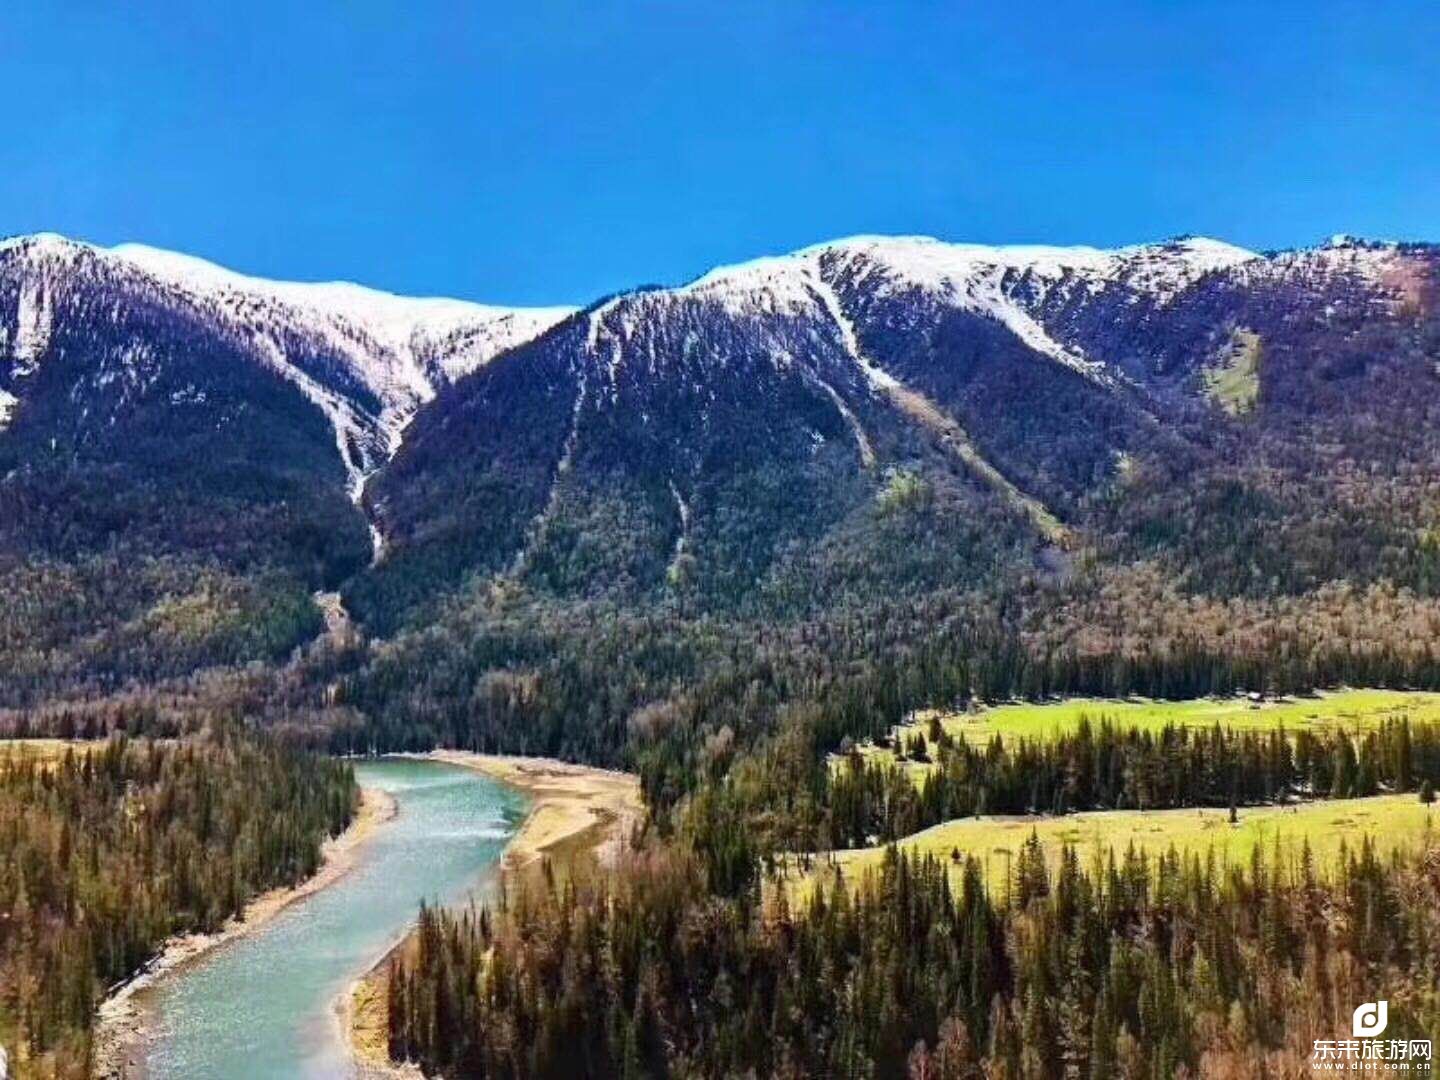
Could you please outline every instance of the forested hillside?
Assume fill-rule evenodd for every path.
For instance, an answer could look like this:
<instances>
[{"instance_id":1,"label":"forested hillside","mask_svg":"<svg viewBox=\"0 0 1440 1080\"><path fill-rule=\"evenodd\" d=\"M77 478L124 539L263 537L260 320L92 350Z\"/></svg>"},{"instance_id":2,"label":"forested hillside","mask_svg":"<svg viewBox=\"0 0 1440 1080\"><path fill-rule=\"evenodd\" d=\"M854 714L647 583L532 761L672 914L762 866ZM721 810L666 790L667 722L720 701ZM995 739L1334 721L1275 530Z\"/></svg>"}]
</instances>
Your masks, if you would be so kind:
<instances>
[{"instance_id":1,"label":"forested hillside","mask_svg":"<svg viewBox=\"0 0 1440 1080\"><path fill-rule=\"evenodd\" d=\"M0 584L10 602L0 607L0 704L27 706L61 697L96 697L213 667L279 661L323 629L311 593L337 587L371 561L374 545L364 516L355 505L363 478L390 454L398 429L437 388L565 314L488 308L449 301L411 301L346 285L290 285L245 278L195 260L142 248L98 249L50 235L0 240Z\"/></svg>"},{"instance_id":2,"label":"forested hillside","mask_svg":"<svg viewBox=\"0 0 1440 1080\"><path fill-rule=\"evenodd\" d=\"M719 271L681 289L640 291L601 302L444 392L416 420L394 461L366 490L388 542L385 556L343 590L361 621L386 640L339 688L381 742L435 741L636 762L662 729L691 777L706 747L775 727L786 704L815 703L828 739L882 730L910 707L981 697L1070 691L1181 696L1247 687L1293 690L1333 684L1435 685L1437 468L1433 416L1440 401L1435 250L1351 243L1263 258L1200 240L1115 252L985 249L881 238L850 241Z\"/></svg>"},{"instance_id":3,"label":"forested hillside","mask_svg":"<svg viewBox=\"0 0 1440 1080\"><path fill-rule=\"evenodd\" d=\"M30 704L67 693L102 694L130 681L149 682L209 665L279 659L321 629L308 593L352 575L370 556L365 526L344 496L344 470L326 419L280 376L253 362L242 344L154 282L133 282L94 255L77 251L63 273L27 274L27 248L0 251L0 307L17 327L9 337L9 389L23 393L0 428L0 579L9 602L0 607L0 684L8 704Z\"/></svg>"},{"instance_id":4,"label":"forested hillside","mask_svg":"<svg viewBox=\"0 0 1440 1080\"><path fill-rule=\"evenodd\" d=\"M24 744L6 743L0 755L0 1040L18 1077L89 1077L92 1027L98 1002L116 984L134 975L172 935L216 931L262 891L299 882L319 868L322 841L346 828L359 798L350 766L227 730L178 743L117 738L48 755L29 752Z\"/></svg>"},{"instance_id":5,"label":"forested hillside","mask_svg":"<svg viewBox=\"0 0 1440 1080\"><path fill-rule=\"evenodd\" d=\"M799 911L751 896L715 897L698 862L677 855L638 863L614 881L573 894L540 891L506 898L493 913L422 911L416 951L391 973L391 1053L444 1077L645 1077L711 1075L894 1077L939 1080L1301 1075L1308 1072L1316 1041L1347 1033L1358 989L1383 986L1391 1001L1386 1039L1429 1039L1440 1030L1440 1002L1433 981L1440 903L1435 850L1388 861L1366 845L1323 874L1311 861L1276 863L1261 848L1247 866L1222 867L1198 856L1152 859L1118 852L1087 867L1070 848L1052 875L1037 844L1021 855L1008 896L984 888L979 858L965 855L962 886L954 891L946 864L891 854L878 874L819 893Z\"/></svg>"},{"instance_id":6,"label":"forested hillside","mask_svg":"<svg viewBox=\"0 0 1440 1080\"><path fill-rule=\"evenodd\" d=\"M8 730L184 729L187 713L258 714L342 749L456 744L636 766L662 809L742 750L799 724L820 750L886 730L912 708L1003 696L1070 692L1174 696L1334 684L1437 686L1440 351L1435 248L1350 241L1266 256L1194 237L1118 250L974 247L913 238L860 238L716 271L684 286L623 292L580 311L511 312L329 287L260 282L160 252L107 252L46 237L8 241L0 255L0 384L7 396L0 437L0 564L12 602L0 614L0 720ZM325 637L315 590L339 591L353 630Z\"/></svg>"},{"instance_id":7,"label":"forested hillside","mask_svg":"<svg viewBox=\"0 0 1440 1080\"><path fill-rule=\"evenodd\" d=\"M907 708L977 695L1141 691L1168 695L1337 683L1433 683L1436 565L1437 255L1432 247L1349 242L1268 256L1193 237L1124 249L983 248L911 238L858 238L716 271L683 287L623 292L576 313L407 300L359 288L262 282L151 249L104 250L38 236L6 242L0 254L0 566L11 602L0 617L0 704L45 718L154 691L184 702L255 660L290 673L259 697L263 709L337 731L337 745L471 745L639 764L663 730L674 784L688 784L704 748L775 731L785 706L814 703L834 737L882 730ZM314 591L339 589L362 637L297 680L289 657L323 631Z\"/></svg>"}]
</instances>

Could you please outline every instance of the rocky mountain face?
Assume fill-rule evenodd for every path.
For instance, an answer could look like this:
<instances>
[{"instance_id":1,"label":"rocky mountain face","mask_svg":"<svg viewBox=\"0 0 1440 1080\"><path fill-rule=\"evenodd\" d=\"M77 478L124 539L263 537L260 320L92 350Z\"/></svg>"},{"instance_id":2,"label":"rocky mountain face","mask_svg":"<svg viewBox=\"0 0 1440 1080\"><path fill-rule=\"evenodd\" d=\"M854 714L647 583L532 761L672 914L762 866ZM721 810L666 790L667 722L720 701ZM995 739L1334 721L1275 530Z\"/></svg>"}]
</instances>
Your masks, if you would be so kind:
<instances>
[{"instance_id":1,"label":"rocky mountain face","mask_svg":"<svg viewBox=\"0 0 1440 1080\"><path fill-rule=\"evenodd\" d=\"M451 300L405 298L345 283L301 284L252 279L190 257L132 244L103 250L48 234L0 243L0 348L11 360L0 368L9 414L19 413L25 396L46 397L40 369L54 347L57 361L74 357L81 347L74 337L84 335L83 375L90 386L71 385L67 396L109 424L135 405L145 385L213 350L228 350L229 362L279 376L323 414L333 428L339 457L357 497L364 477L390 457L410 417L441 388L569 314L569 309L507 309ZM195 404L207 372L200 370L173 404ZM177 341L160 341L162 323L174 324Z\"/></svg>"},{"instance_id":2,"label":"rocky mountain face","mask_svg":"<svg viewBox=\"0 0 1440 1080\"><path fill-rule=\"evenodd\" d=\"M318 631L309 590L339 588L370 637L388 641L352 686L365 707L398 716L422 712L410 673L421 668L451 699L470 700L487 671L526 672L594 632L595 620L658 619L677 654L602 708L599 724L693 679L686 635L704 630L749 643L802 626L867 626L851 644L906 611L885 647L916 641L929 604L951 615L984 599L1014 639L1057 648L1049 622L1143 579L1147 593L1270 605L1333 585L1382 582L1428 596L1436 522L1440 251L1337 238L1317 249L1262 255L1196 237L1118 250L978 247L918 238L857 237L715 271L681 287L626 292L583 309L506 310L447 300L409 300L352 286L267 283L149 248L96 249L50 236L0 244L0 574L32 608L0 625L14 700L282 653ZM57 607L54 582L79 600Z\"/></svg>"},{"instance_id":3,"label":"rocky mountain face","mask_svg":"<svg viewBox=\"0 0 1440 1080\"><path fill-rule=\"evenodd\" d=\"M1017 515L1041 543L1071 547L1091 505L1146 450L1169 464L1213 460L1227 439L1253 442L1266 425L1269 402L1318 405L1314 369L1279 374L1309 348L1340 354L1361 331L1401 327L1430 303L1438 263L1434 249L1339 242L1311 251L1264 257L1213 241L1190 239L1112 252L1085 249L983 248L918 239L860 238L715 271L681 288L628 293L595 305L457 385L419 415L393 465L377 478L369 503L397 548L391 575L410 578L413 562L424 559L449 584L472 572L542 575L561 591L662 590L675 582L675 551L716 591L737 598L773 566L788 544L807 543L904 473L938 470L967 498ZM630 543L581 552L584 520L609 516L622 504ZM1231 383L1246 401L1243 416L1217 389ZM737 531L753 546L751 558L730 552Z\"/></svg>"}]
</instances>

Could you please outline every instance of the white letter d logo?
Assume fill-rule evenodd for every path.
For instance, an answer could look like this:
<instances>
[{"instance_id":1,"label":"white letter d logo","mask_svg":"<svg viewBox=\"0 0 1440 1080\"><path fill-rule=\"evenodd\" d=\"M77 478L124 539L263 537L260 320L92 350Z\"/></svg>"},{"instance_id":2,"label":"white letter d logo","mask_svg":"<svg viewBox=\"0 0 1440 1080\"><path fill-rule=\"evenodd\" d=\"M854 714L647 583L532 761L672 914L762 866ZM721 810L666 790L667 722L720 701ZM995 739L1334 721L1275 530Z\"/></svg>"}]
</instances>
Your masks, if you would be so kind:
<instances>
[{"instance_id":1,"label":"white letter d logo","mask_svg":"<svg viewBox=\"0 0 1440 1080\"><path fill-rule=\"evenodd\" d=\"M1355 1009L1353 1015L1353 1036L1357 1038L1378 1036L1385 1031L1388 1020L1388 1001L1383 1000L1376 1002L1364 1003Z\"/></svg>"}]
</instances>

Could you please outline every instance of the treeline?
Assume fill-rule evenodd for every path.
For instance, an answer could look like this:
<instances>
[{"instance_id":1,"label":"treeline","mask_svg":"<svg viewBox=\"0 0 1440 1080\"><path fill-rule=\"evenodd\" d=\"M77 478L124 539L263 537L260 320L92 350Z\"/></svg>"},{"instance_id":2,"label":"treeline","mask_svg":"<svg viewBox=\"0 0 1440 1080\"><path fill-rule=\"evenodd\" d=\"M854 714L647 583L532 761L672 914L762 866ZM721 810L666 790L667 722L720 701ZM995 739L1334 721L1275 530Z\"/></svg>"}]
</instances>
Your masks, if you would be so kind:
<instances>
[{"instance_id":1,"label":"treeline","mask_svg":"<svg viewBox=\"0 0 1440 1080\"><path fill-rule=\"evenodd\" d=\"M179 743L129 740L124 736L52 759L13 743L0 759L0 1038L20 1076L84 1077L90 1069L90 1031L96 1007L109 988L135 974L172 934L216 931L259 892L300 881L319 868L322 841L347 827L359 797L350 765L289 750L262 738L227 729Z\"/></svg>"},{"instance_id":2,"label":"treeline","mask_svg":"<svg viewBox=\"0 0 1440 1080\"><path fill-rule=\"evenodd\" d=\"M557 490L556 515L517 579L491 572L508 562L523 526L512 527L511 547L474 542L511 516L526 524L542 502L550 467L537 479L518 462L552 461L572 406L514 370L494 382L507 408L546 398L518 456L508 431L481 483L466 462L500 430L455 396L429 415L436 423L377 482L389 492L395 542L386 561L348 586L358 614L387 638L387 648L343 676L338 694L368 719L337 736L337 749L441 744L562 756L638 768L662 813L709 772L716 739L742 750L778 730L790 705L811 704L822 714L821 748L883 732L912 709L966 701L1070 695L1187 698L1250 689L1285 694L1338 685L1440 689L1440 542L1430 520L1440 443L1423 418L1435 405L1427 351L1440 332L1434 311L1418 323L1375 318L1358 304L1345 327L1326 301L1324 318L1296 318L1316 297L1276 293L1245 299L1245 318L1266 340L1264 404L1242 424L1222 420L1206 400L1166 400L1167 423L1142 425L1097 400L1086 382L1007 351L967 318L940 335L869 342L962 424L986 410L976 435L986 459L1060 514L1079 540L1075 553L1050 551L1016 513L907 421L857 405L881 457L926 491L925 498L889 499L894 472L859 476L844 428L814 456L786 457L785 424L737 412L723 453L675 467L690 512L681 582L660 581L681 527L665 483L646 481L661 444L690 445L684 410L651 410L646 425L668 436L647 451L588 415L574 472ZM1199 302L1158 349L1183 366L1207 364L1214 303L1240 302L1231 295ZM369 613L364 593L388 588L412 599ZM418 468L426 462L468 493L459 500ZM620 554L643 550L653 567L642 573ZM420 539L413 521L433 522L432 534Z\"/></svg>"},{"instance_id":3,"label":"treeline","mask_svg":"<svg viewBox=\"0 0 1440 1080\"><path fill-rule=\"evenodd\" d=\"M416 949L395 963L390 980L390 1047L394 1058L419 1062L429 1075L464 1077L808 1076L1113 1080L1122 1077L1298 1075L1307 1071L1314 1040L1347 1037L1353 1007L1383 991L1391 1002L1387 1038L1440 1038L1440 997L1431 974L1440 955L1440 880L1435 849L1382 861L1367 841L1324 874L1305 852L1287 861L1258 848L1247 866L1223 865L1210 857L1113 852L1086 868L1069 848L1052 872L1037 841L1017 858L1009 906L983 887L979 862L967 859L955 885L949 867L891 850L878 874L821 888L795 913L780 893L762 903L754 890L726 899L712 893L698 859L677 852L641 859L612 880L503 894L494 910L423 911Z\"/></svg>"},{"instance_id":4,"label":"treeline","mask_svg":"<svg viewBox=\"0 0 1440 1080\"><path fill-rule=\"evenodd\" d=\"M834 611L802 624L689 620L676 611L636 612L602 604L566 608L532 596L510 608L442 618L424 630L400 635L374 656L362 656L335 680L334 702L355 709L365 720L338 728L330 747L339 752L455 746L481 751L537 754L632 768L641 773L653 805L665 812L707 772L707 745L726 737L742 750L781 727L788 708L813 706L819 747L833 751L843 740L881 736L914 709L1017 698L1039 700L1052 696L1188 698L1253 689L1281 695L1337 685L1440 689L1440 653L1414 643L1429 640L1397 618L1394 642L1386 625L1367 625L1368 645L1311 633L1303 616L1253 635L1250 644L1183 639L1151 652L1133 654L1064 641L1059 627L1023 634L1005 625L1006 597L981 593L967 598L941 595L901 600L857 612Z\"/></svg>"},{"instance_id":5,"label":"treeline","mask_svg":"<svg viewBox=\"0 0 1440 1080\"><path fill-rule=\"evenodd\" d=\"M904 750L913 759L934 764L920 781L887 761L868 761L853 748L829 782L822 838L832 850L895 840L944 821L983 814L1065 813L1078 810L1145 809L1259 804L1292 798L1346 798L1415 790L1426 781L1440 786L1440 725L1391 720L1364 734L1339 729L1259 732L1169 726L1153 732L1082 719L1075 732L1049 740L991 741L982 747L952 738L935 722L928 738L918 733Z\"/></svg>"}]
</instances>

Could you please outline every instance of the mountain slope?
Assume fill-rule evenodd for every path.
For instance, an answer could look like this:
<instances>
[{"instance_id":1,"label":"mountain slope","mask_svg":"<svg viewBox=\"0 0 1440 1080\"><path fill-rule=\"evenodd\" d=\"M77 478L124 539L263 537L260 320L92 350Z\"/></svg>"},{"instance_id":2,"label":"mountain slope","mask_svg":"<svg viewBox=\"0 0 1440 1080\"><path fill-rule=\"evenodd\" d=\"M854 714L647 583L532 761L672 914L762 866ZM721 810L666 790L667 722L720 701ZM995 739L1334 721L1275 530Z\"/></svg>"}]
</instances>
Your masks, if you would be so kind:
<instances>
[{"instance_id":1,"label":"mountain slope","mask_svg":"<svg viewBox=\"0 0 1440 1080\"><path fill-rule=\"evenodd\" d=\"M833 457L836 483L874 488L886 467L940 468L1029 520L1042 539L1067 545L1066 517L1113 478L1121 457L1144 443L1183 457L1186 438L1173 430L1176 420L1204 411L1192 388L1177 387L1240 321L1266 327L1250 295L1261 289L1287 291L1279 320L1359 291L1379 297L1380 275L1333 283L1328 252L1302 262L1266 259L1217 242L1191 239L1123 250L974 247L914 238L865 237L714 271L681 288L625 294L598 305L458 386L418 418L411 446L377 482L372 501L382 522L411 553L443 534L464 538L476 527L447 495L435 500L436 469L448 469L473 489L488 476L510 496L523 497L510 518L487 496L475 504L489 532L472 570L527 569L554 530L563 497L625 483L646 522L634 536L649 552L621 580L657 588L665 552L675 546L679 505L702 536L713 513L746 514L743 498L708 506L704 485L764 466L791 478L791 492L813 486L793 482ZM770 543L742 568L689 553L705 569L754 577L796 526L843 515L847 497L837 493L774 524ZM511 416L543 411L525 430L539 441L522 452L515 447ZM537 471L511 484L502 474L509 453ZM453 585L468 564L458 550L442 579ZM545 400L522 405L512 398L544 384ZM1289 283L1323 276L1312 297ZM593 569L596 581L618 580L602 559ZM575 478L593 468L593 485Z\"/></svg>"},{"instance_id":2,"label":"mountain slope","mask_svg":"<svg viewBox=\"0 0 1440 1080\"><path fill-rule=\"evenodd\" d=\"M191 257L133 244L105 250L44 234L0 242L3 273L16 292L12 317L0 328L15 358L5 381L12 413L18 409L25 378L34 374L51 335L57 298L88 287L118 291L130 298L147 298L199 322L208 333L227 339L238 350L290 380L330 420L356 499L364 477L396 450L404 424L438 389L568 315L571 309L510 309L443 299L410 299L346 283L287 283L244 276Z\"/></svg>"},{"instance_id":3,"label":"mountain slope","mask_svg":"<svg viewBox=\"0 0 1440 1080\"><path fill-rule=\"evenodd\" d=\"M0 622L6 697L23 701L70 685L105 687L125 678L149 679L211 663L280 656L319 629L310 590L335 587L372 556L365 521L356 506L366 476L392 453L404 424L452 375L472 369L564 312L510 311L446 301L410 301L349 286L273 284L240 277L198 261L133 247L108 252L49 235L0 243L0 583L13 600Z\"/></svg>"},{"instance_id":4,"label":"mountain slope","mask_svg":"<svg viewBox=\"0 0 1440 1080\"><path fill-rule=\"evenodd\" d=\"M508 744L523 729L528 748L581 754L625 740L623 718L659 699L713 734L740 679L758 701L812 695L841 672L917 663L916 650L944 654L924 663L931 672L985 656L989 681L1011 693L1014 679L1106 680L1189 654L1187 688L1236 678L1228 664L1262 646L1305 657L1306 671L1332 670L1335 618L1363 623L1378 593L1337 600L1334 588L1401 589L1402 620L1422 616L1438 580L1429 532L1439 518L1440 444L1431 434L1440 399L1436 248L1337 241L1315 250L1259 255L1193 237L1130 249L989 249L923 239L862 237L717 270L681 287L622 294L595 305L448 388L418 414L399 453L367 489L367 501L389 542L386 558L347 584L346 597L372 632L390 639L348 693L390 729ZM1234 412L1212 390L1240 349L1248 409ZM523 680L480 713L467 704L502 673ZM1388 630L1365 642L1351 635L1352 657L1392 649Z\"/></svg>"},{"instance_id":5,"label":"mountain slope","mask_svg":"<svg viewBox=\"0 0 1440 1080\"><path fill-rule=\"evenodd\" d=\"M0 526L0 574L23 602L0 628L8 701L185 674L205 665L284 656L319 630L310 590L339 588L370 641L312 687L316 702L354 707L376 742L421 745L434 739L612 759L665 727L694 755L725 732L764 730L789 702L826 702L825 722L850 731L908 701L1053 688L1200 692L1280 670L1290 680L1420 678L1431 663L1428 626L1440 580L1440 329L1436 248L1337 239L1317 249L1259 255L1197 237L1123 249L989 248L917 238L856 237L718 270L682 286L617 294L580 311L507 312L447 301L410 301L349 286L266 284L146 248L106 252L44 236L5 243L0 261L0 494L15 511Z\"/></svg>"}]
</instances>

